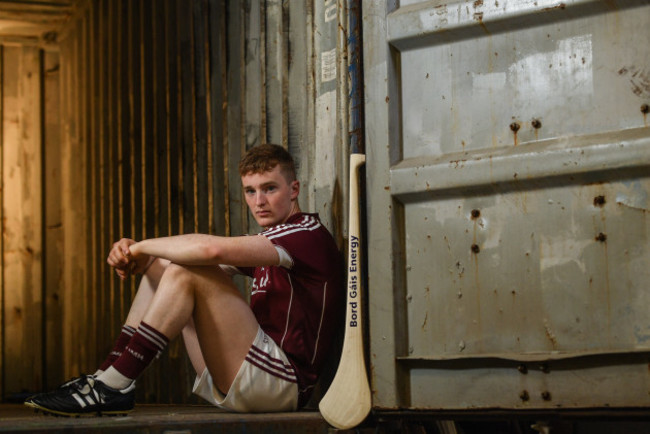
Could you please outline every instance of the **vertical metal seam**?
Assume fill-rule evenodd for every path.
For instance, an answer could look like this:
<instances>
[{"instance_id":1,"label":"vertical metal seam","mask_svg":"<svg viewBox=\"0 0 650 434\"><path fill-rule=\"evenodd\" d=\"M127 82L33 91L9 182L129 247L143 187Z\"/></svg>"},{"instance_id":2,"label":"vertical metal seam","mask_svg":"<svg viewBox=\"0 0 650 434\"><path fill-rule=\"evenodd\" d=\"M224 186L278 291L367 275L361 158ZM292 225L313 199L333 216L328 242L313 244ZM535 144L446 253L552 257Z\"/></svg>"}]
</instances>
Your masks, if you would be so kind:
<instances>
[{"instance_id":1,"label":"vertical metal seam","mask_svg":"<svg viewBox=\"0 0 650 434\"><path fill-rule=\"evenodd\" d=\"M151 50L151 68L152 72L151 77L152 86L150 98L153 102L153 110L150 111L151 121L151 138L152 153L153 157L151 162L153 174L153 185L151 186L153 190L154 218L153 225L154 237L160 237L160 224L159 219L161 203L160 202L160 195L159 180L160 172L159 168L158 149L159 145L158 118L157 114L160 102L158 96L158 88L160 85L156 69L157 61L157 52L156 47L159 43L158 39L159 33L159 24L155 18L155 14L154 10L155 6L152 2L152 8L148 18L151 20L151 35L152 45L147 49Z\"/></svg>"},{"instance_id":2,"label":"vertical metal seam","mask_svg":"<svg viewBox=\"0 0 650 434\"><path fill-rule=\"evenodd\" d=\"M337 0L337 13L338 29L336 39L336 47L337 57L336 61L338 86L337 87L337 104L336 111L338 119L339 150L333 154L337 160L337 165L342 168L336 175L342 179L344 186L343 191L344 203L349 203L349 185L351 181L347 175L349 171L349 155L353 152L351 148L350 123L351 98L350 87L351 80L348 73L350 62L349 54L351 36L349 36L351 31L349 18L350 0ZM342 231L348 232L350 215L343 212L341 224Z\"/></svg>"},{"instance_id":3,"label":"vertical metal seam","mask_svg":"<svg viewBox=\"0 0 650 434\"><path fill-rule=\"evenodd\" d=\"M176 0L176 18L175 22L176 26L175 32L176 38L176 57L175 61L177 77L177 81L175 89L176 93L176 115L177 119L182 120L182 100L181 57L182 46L180 34L181 30L181 1ZM178 153L177 163L178 175L176 180L178 187L178 213L179 217L178 226L178 233L181 234L185 232L185 202L183 198L185 193L184 188L183 177L182 138L183 138L182 123L179 123L176 133L176 143L182 145L178 147Z\"/></svg>"},{"instance_id":4,"label":"vertical metal seam","mask_svg":"<svg viewBox=\"0 0 650 434\"><path fill-rule=\"evenodd\" d=\"M289 12L289 3L282 1L280 6L281 8L281 22L282 70L281 84L282 104L281 131L282 141L281 145L288 150L289 134L288 122L289 114L289 56L290 39L289 36L290 27Z\"/></svg>"},{"instance_id":5,"label":"vertical metal seam","mask_svg":"<svg viewBox=\"0 0 650 434\"><path fill-rule=\"evenodd\" d=\"M92 103L94 95L95 51L89 48L94 41L94 32L88 22L92 23L94 11L94 5L88 1L88 8L82 20L84 31L84 39L89 42L87 46L88 72L86 86L86 101L89 119L88 126L88 148L89 168L88 172L89 184L89 189L87 193L87 210L91 221L89 227L90 240L89 253L90 281L92 290L92 317L97 318L99 294L100 289L99 282L99 262L97 256L99 245L97 234L98 233L97 198L96 192L98 188L97 171L97 148L94 144L93 136L96 132L95 117L96 106ZM97 336L97 321L91 321L92 336ZM101 358L97 344L91 347L95 355ZM64 96L64 86L61 86L62 100Z\"/></svg>"},{"instance_id":6,"label":"vertical metal seam","mask_svg":"<svg viewBox=\"0 0 650 434\"><path fill-rule=\"evenodd\" d=\"M128 33L127 38L128 42L127 57L128 61L127 65L129 70L127 87L128 91L129 119L128 133L130 150L129 155L129 163L131 176L129 180L130 198L130 238L136 238L136 223L135 182L134 178L135 170L135 151L134 122L134 99L133 91L134 87L133 65L132 65L134 57L133 46L134 35L133 24L134 19L131 4L127 1L127 21ZM135 297L136 287L136 283L133 278L131 281L131 298Z\"/></svg>"},{"instance_id":7,"label":"vertical metal seam","mask_svg":"<svg viewBox=\"0 0 650 434\"><path fill-rule=\"evenodd\" d=\"M240 157L246 150L247 145L246 136L246 83L247 77L245 73L247 43L247 38L249 27L250 5L253 0L244 0L241 4L241 18L240 37L241 41L240 46L240 52L244 54L241 58L242 69L244 72L239 90L240 95L239 114L240 119L239 126L240 145L238 151ZM243 212L245 205L240 201L240 206L238 207L240 228L245 231L248 226L248 221L247 214ZM234 172L237 170L235 166L228 169ZM248 9L244 6L248 4Z\"/></svg>"},{"instance_id":8,"label":"vertical metal seam","mask_svg":"<svg viewBox=\"0 0 650 434\"><path fill-rule=\"evenodd\" d=\"M104 34L106 46L105 57L106 55L106 61L104 65L105 82L103 87L105 88L105 94L104 107L108 106L105 115L106 119L104 124L108 139L105 144L108 158L107 163L108 188L107 194L109 222L106 236L107 246L110 247L115 238L114 230L115 226L115 191L117 182L114 178L114 167L116 163L114 152L114 142L115 138L113 113L114 77L110 74L113 63L114 49L112 29L114 22L114 16L112 6L113 2L106 0L104 4L105 19ZM114 324L117 293L120 285L115 279L107 267L107 271L109 281L110 301L110 315L109 322L112 331L116 329L117 324ZM110 333L106 338L110 339Z\"/></svg>"},{"instance_id":9,"label":"vertical metal seam","mask_svg":"<svg viewBox=\"0 0 650 434\"><path fill-rule=\"evenodd\" d=\"M196 78L196 40L194 31L196 26L193 13L191 13L189 23L190 27L189 31L191 60L190 63L192 72L191 89L191 122L192 158L192 165L193 171L192 175L193 187L193 215L194 231L197 232L199 227L198 212L198 188L199 184L198 177L198 163L197 159L198 151L196 118L197 120L197 105ZM193 0L193 8L196 5L199 0Z\"/></svg>"},{"instance_id":10,"label":"vertical metal seam","mask_svg":"<svg viewBox=\"0 0 650 434\"><path fill-rule=\"evenodd\" d=\"M214 189L213 180L214 176L213 155L213 150L211 110L212 110L211 104L212 90L210 75L211 45L209 16L210 18L210 3L206 3L203 16L204 38L200 45L204 47L204 65L203 74L205 78L206 120L206 128L205 135L207 155L207 189L208 213L207 220L208 233L215 234L214 203Z\"/></svg>"},{"instance_id":11,"label":"vertical metal seam","mask_svg":"<svg viewBox=\"0 0 650 434\"><path fill-rule=\"evenodd\" d=\"M122 105L122 95L120 95L120 99L115 101L116 111L116 133L115 137L117 142L117 163L118 167L117 171L118 181L118 201L117 206L118 224L119 232L115 238L124 236L125 231L124 224L124 173L123 169L124 163L124 146L123 142ZM122 2L114 2L116 10L116 18L113 26L117 34L115 44L116 47L114 67L115 74L114 75L116 82L115 86L117 95L121 91L123 78L121 73L124 54L122 51L122 44L123 32L118 30L123 28L122 14L120 8ZM124 312L126 307L124 294L127 284L124 282L120 281L119 286L120 290L119 292L120 312Z\"/></svg>"},{"instance_id":12,"label":"vertical metal seam","mask_svg":"<svg viewBox=\"0 0 650 434\"><path fill-rule=\"evenodd\" d=\"M259 108L260 114L259 138L264 143L268 143L269 139L267 109L268 99L266 94L266 90L268 85L266 78L267 69L266 65L267 51L267 39L266 35L267 31L267 4L266 0L252 0L260 3L259 11L260 13L260 35L259 44L260 50L259 54L260 76L262 83L260 95L260 104ZM248 32L249 28L246 28L246 38L251 37ZM248 148L248 144L246 141L246 148ZM246 21L248 24L249 20Z\"/></svg>"},{"instance_id":13,"label":"vertical metal seam","mask_svg":"<svg viewBox=\"0 0 650 434\"><path fill-rule=\"evenodd\" d=\"M143 48L139 49L140 65L140 90L139 94L140 100L140 121L146 120L146 101L145 80L146 82L145 69L144 29L145 11L142 2L138 2L140 7L139 34L139 42L138 46ZM141 144L140 153L141 161L140 165L141 175L142 195L139 209L141 214L142 234L143 239L153 236L147 232L146 209L146 199L148 194L146 186L146 129L143 121L141 123L141 132L140 130Z\"/></svg>"},{"instance_id":14,"label":"vertical metal seam","mask_svg":"<svg viewBox=\"0 0 650 434\"><path fill-rule=\"evenodd\" d=\"M174 90L170 83L170 66L169 49L170 31L167 18L170 13L169 2L163 2L165 22L165 38L163 42L165 49L164 51L165 79L167 86L165 94L165 111L166 121L165 144L165 150L166 156L165 163L167 167L166 170L167 175L165 181L168 193L167 194L168 201L166 205L168 218L167 225L167 235L174 235L173 229L171 207L172 202L171 197L172 188L171 177L171 155L170 151L171 143L171 129L169 120L171 115L170 98L170 93Z\"/></svg>"},{"instance_id":15,"label":"vertical metal seam","mask_svg":"<svg viewBox=\"0 0 650 434\"><path fill-rule=\"evenodd\" d=\"M361 31L362 22L360 14L361 10L361 5L359 0L347 0L348 18L348 38L347 42L348 60L348 78L350 83L349 90L349 127L350 153L365 153L365 149L363 129L363 85Z\"/></svg>"}]
</instances>

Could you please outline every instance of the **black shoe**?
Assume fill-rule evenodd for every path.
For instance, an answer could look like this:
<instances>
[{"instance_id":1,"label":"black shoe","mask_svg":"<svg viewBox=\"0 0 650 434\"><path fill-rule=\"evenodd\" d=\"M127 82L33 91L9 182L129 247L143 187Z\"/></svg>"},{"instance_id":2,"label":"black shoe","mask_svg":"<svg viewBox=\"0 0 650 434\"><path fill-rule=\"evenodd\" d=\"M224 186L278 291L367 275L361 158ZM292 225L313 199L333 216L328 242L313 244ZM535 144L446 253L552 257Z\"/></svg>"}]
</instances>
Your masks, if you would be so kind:
<instances>
[{"instance_id":1,"label":"black shoe","mask_svg":"<svg viewBox=\"0 0 650 434\"><path fill-rule=\"evenodd\" d=\"M100 415L121 415L126 414L133 410L135 401L135 383L122 390L113 389L91 376L82 376L63 385L54 391L37 395L25 401L25 405L50 414L63 416Z\"/></svg>"},{"instance_id":2,"label":"black shoe","mask_svg":"<svg viewBox=\"0 0 650 434\"><path fill-rule=\"evenodd\" d=\"M81 381L85 381L85 377L97 378L94 374L89 375L87 374L82 374L78 377L75 377L68 381L58 386L56 390L65 389L73 386ZM48 393L38 393L40 394L30 395L24 402L24 404L31 407L36 408L33 403L34 398L40 398Z\"/></svg>"}]
</instances>

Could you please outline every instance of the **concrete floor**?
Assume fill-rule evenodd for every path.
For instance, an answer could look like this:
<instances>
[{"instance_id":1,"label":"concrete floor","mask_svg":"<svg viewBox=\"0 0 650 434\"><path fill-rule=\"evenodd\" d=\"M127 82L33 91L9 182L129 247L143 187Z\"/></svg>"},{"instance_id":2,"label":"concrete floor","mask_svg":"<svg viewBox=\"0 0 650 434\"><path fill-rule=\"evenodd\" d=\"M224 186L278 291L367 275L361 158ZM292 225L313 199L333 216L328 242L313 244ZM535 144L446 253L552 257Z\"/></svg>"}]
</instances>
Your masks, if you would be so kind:
<instances>
[{"instance_id":1,"label":"concrete floor","mask_svg":"<svg viewBox=\"0 0 650 434\"><path fill-rule=\"evenodd\" d=\"M91 417L69 418L49 416L39 413L21 404L1 404L0 409L0 433L48 433L61 432L106 433L157 433L174 434L218 432L227 433L327 433L330 427L318 412L248 414L226 413L211 406L171 405L138 405L130 415L125 417Z\"/></svg>"}]
</instances>

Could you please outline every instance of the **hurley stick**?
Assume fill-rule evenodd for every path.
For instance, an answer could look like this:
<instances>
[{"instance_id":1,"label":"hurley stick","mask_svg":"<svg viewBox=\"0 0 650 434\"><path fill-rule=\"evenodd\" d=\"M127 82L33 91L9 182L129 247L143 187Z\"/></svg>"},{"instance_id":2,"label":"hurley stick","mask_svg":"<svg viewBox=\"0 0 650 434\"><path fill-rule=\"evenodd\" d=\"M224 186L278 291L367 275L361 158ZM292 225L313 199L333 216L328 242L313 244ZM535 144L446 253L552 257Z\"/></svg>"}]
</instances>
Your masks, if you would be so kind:
<instances>
[{"instance_id":1,"label":"hurley stick","mask_svg":"<svg viewBox=\"0 0 650 434\"><path fill-rule=\"evenodd\" d=\"M345 333L341 357L336 373L331 385L319 404L319 410L328 423L339 429L349 429L361 423L369 413L371 406L371 398L365 363L363 338L360 269L360 249L359 180L358 169L365 161L365 154L351 154L350 159L349 231L348 286Z\"/></svg>"}]
</instances>

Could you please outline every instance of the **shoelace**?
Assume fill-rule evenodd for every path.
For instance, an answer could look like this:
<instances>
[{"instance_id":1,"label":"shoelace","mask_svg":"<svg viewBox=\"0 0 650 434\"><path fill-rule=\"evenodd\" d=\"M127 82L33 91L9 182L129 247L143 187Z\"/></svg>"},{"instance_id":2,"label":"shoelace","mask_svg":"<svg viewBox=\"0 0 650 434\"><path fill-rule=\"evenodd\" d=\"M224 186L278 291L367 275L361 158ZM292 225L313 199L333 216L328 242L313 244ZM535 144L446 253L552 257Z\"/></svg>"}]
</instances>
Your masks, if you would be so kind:
<instances>
[{"instance_id":1,"label":"shoelace","mask_svg":"<svg viewBox=\"0 0 650 434\"><path fill-rule=\"evenodd\" d=\"M91 375L87 375L85 378L85 381L80 381L72 385L74 386L79 393L86 397L89 397L91 402L87 402L90 404L94 403L95 404L103 404L104 402L103 396L100 391L95 389L96 382L95 377ZM88 398L85 399L88 401Z\"/></svg>"},{"instance_id":2,"label":"shoelace","mask_svg":"<svg viewBox=\"0 0 650 434\"><path fill-rule=\"evenodd\" d=\"M88 377L95 378L95 376L91 374L81 374L80 376L76 377L73 378L64 383L57 387L60 388L58 389L68 387L75 384L79 383L81 379L82 380Z\"/></svg>"}]
</instances>

